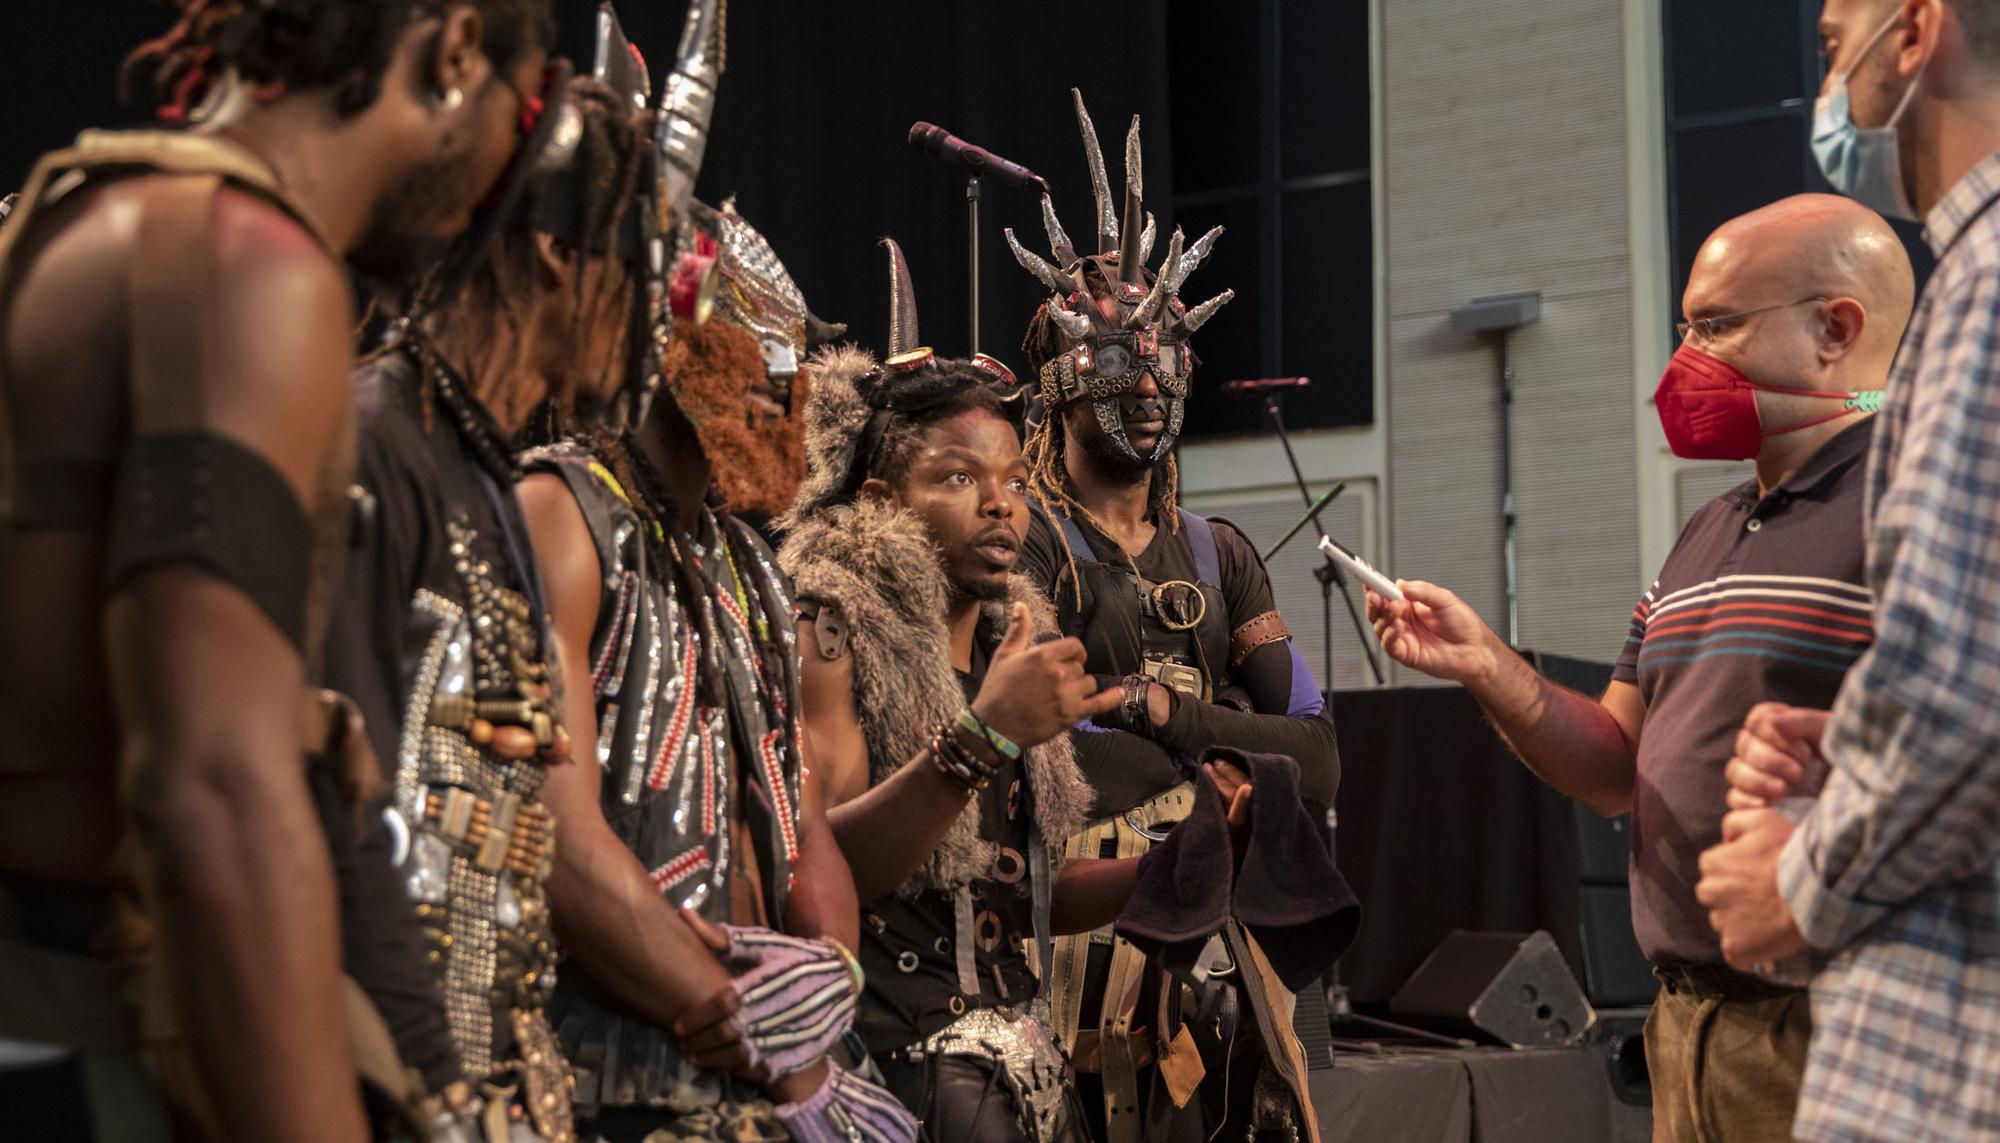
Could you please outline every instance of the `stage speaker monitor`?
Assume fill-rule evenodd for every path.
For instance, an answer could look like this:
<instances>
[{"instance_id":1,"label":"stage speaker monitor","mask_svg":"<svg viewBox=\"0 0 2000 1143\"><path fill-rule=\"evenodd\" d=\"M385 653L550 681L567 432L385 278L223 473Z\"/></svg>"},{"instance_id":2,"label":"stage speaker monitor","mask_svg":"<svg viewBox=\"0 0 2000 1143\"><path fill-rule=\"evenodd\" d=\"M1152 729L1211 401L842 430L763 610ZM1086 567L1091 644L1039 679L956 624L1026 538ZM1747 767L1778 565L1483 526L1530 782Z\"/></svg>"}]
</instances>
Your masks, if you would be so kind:
<instances>
[{"instance_id":1,"label":"stage speaker monitor","mask_svg":"<svg viewBox=\"0 0 2000 1143\"><path fill-rule=\"evenodd\" d=\"M1456 930L1447 936L1391 999L1391 1013L1461 1034L1480 1033L1514 1047L1565 1046L1581 1040L1595 1024L1596 1014L1568 968L1551 936L1543 930L1528 934Z\"/></svg>"}]
</instances>

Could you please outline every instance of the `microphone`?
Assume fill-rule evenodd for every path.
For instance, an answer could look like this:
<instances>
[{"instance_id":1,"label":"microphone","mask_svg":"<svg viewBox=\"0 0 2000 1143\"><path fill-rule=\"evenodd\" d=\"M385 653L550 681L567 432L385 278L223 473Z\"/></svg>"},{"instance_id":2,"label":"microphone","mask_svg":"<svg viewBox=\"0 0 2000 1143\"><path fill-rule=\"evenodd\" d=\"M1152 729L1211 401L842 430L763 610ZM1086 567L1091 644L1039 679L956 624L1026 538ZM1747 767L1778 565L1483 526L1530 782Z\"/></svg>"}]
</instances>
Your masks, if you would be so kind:
<instances>
[{"instance_id":1,"label":"microphone","mask_svg":"<svg viewBox=\"0 0 2000 1143\"><path fill-rule=\"evenodd\" d=\"M1307 387L1311 383L1308 376L1233 380L1220 384L1219 390L1222 394L1234 396L1252 396L1277 391Z\"/></svg>"},{"instance_id":2,"label":"microphone","mask_svg":"<svg viewBox=\"0 0 2000 1143\"><path fill-rule=\"evenodd\" d=\"M1003 158L977 145L961 139L933 124L921 121L912 125L908 138L911 146L971 175L987 179L1036 195L1047 195L1050 189L1044 179L1026 168Z\"/></svg>"}]
</instances>

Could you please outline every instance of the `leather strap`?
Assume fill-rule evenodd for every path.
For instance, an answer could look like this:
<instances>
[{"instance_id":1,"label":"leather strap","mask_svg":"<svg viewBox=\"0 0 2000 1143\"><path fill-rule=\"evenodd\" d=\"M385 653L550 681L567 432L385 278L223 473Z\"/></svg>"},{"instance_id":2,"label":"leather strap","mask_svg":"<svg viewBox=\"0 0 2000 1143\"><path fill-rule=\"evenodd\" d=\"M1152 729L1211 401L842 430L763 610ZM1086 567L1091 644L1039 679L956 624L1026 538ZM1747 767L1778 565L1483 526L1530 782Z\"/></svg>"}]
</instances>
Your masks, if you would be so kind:
<instances>
[{"instance_id":1,"label":"leather strap","mask_svg":"<svg viewBox=\"0 0 2000 1143\"><path fill-rule=\"evenodd\" d=\"M1268 1065L1287 1087L1293 1099L1293 1115L1302 1143L1320 1143L1319 1126L1308 1091L1306 1058L1296 1033L1293 1017L1295 998L1283 986L1262 950L1241 923L1231 918L1222 929L1226 945L1239 968L1239 975L1267 1053Z\"/></svg>"},{"instance_id":2,"label":"leather strap","mask_svg":"<svg viewBox=\"0 0 2000 1143\"><path fill-rule=\"evenodd\" d=\"M1255 651L1264 645L1291 637L1291 631L1278 610L1271 610L1258 615L1238 626L1231 632L1230 665L1232 670L1237 667Z\"/></svg>"},{"instance_id":3,"label":"leather strap","mask_svg":"<svg viewBox=\"0 0 2000 1143\"><path fill-rule=\"evenodd\" d=\"M1197 577L1200 582L1220 586L1222 582L1220 568L1219 551L1211 523L1205 518L1184 508L1177 508L1182 531L1188 536Z\"/></svg>"},{"instance_id":4,"label":"leather strap","mask_svg":"<svg viewBox=\"0 0 2000 1143\"><path fill-rule=\"evenodd\" d=\"M1056 938L1050 984L1052 1023L1067 1043L1078 1043L1082 995L1088 986L1088 956L1092 944L1109 944L1111 952L1095 1036L1097 1070L1101 1076L1108 1143L1138 1143L1147 1136L1147 1120L1141 1109L1139 1070L1151 1061L1152 1036L1134 1034L1137 1001L1149 971L1148 957L1138 949L1112 934L1110 925L1091 933ZM1064 850L1069 857L1099 857L1107 840L1114 844L1116 858L1135 858L1151 848L1153 827L1183 818L1192 809L1194 785L1184 782L1123 813L1090 824L1070 838Z\"/></svg>"}]
</instances>

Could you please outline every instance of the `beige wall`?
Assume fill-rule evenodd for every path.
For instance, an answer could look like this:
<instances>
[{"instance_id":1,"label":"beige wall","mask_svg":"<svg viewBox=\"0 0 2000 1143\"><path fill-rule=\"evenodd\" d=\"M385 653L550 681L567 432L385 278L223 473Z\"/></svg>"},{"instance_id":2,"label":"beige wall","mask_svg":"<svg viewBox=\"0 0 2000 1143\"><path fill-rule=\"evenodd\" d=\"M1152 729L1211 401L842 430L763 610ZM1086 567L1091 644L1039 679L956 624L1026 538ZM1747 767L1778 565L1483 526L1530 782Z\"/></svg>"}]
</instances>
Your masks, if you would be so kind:
<instances>
[{"instance_id":1,"label":"beige wall","mask_svg":"<svg viewBox=\"0 0 2000 1143\"><path fill-rule=\"evenodd\" d=\"M1511 336L1516 386L1513 441L1519 512L1520 623L1522 645L1601 659L1616 654L1634 597L1638 563L1632 396L1632 300L1622 8L1616 0L1393 0L1382 4L1379 54L1385 197L1386 292L1391 559L1399 576L1436 579L1461 592L1501 631L1505 616L1500 553L1497 364L1491 340L1451 334L1449 312L1477 296L1519 290L1542 292L1542 318Z\"/></svg>"},{"instance_id":2,"label":"beige wall","mask_svg":"<svg viewBox=\"0 0 2000 1143\"><path fill-rule=\"evenodd\" d=\"M1540 290L1542 318L1513 335L1515 480L1518 494L1521 645L1602 660L1616 656L1631 609L1686 515L1681 501L1722 476L1686 473L1664 450L1649 394L1668 350L1657 0L1374 0L1371 15L1374 101L1377 307L1376 424L1368 429L1306 434L1300 459L1318 488L1342 477L1363 494L1356 546L1395 575L1436 580L1462 593L1498 631L1505 623L1500 529L1497 354L1491 340L1452 334L1450 311L1479 295ZM1186 454L1191 506L1246 515L1274 527L1287 490L1259 456L1267 441L1192 445ZM1295 629L1318 626L1316 584L1279 584L1280 602ZM1336 616L1336 685L1360 685L1366 676L1343 613Z\"/></svg>"}]
</instances>

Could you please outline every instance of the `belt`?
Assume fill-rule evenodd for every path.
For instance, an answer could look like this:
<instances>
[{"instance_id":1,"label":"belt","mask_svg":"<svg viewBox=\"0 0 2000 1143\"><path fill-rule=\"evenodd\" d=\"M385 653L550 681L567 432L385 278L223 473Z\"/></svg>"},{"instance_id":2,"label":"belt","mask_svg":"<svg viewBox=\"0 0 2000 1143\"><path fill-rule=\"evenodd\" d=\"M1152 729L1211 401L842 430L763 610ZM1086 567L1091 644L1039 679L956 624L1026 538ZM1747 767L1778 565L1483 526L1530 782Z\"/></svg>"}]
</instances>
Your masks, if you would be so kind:
<instances>
[{"instance_id":1,"label":"belt","mask_svg":"<svg viewBox=\"0 0 2000 1143\"><path fill-rule=\"evenodd\" d=\"M1724 965L1706 964L1699 965L1658 966L1652 971L1669 993L1692 995L1698 999L1759 1000L1795 995L1803 990L1773 983L1751 975L1738 972Z\"/></svg>"},{"instance_id":2,"label":"belt","mask_svg":"<svg viewBox=\"0 0 2000 1143\"><path fill-rule=\"evenodd\" d=\"M535 881L545 877L553 847L553 816L543 805L510 793L489 801L459 787L431 787L425 794L422 818L432 831L470 852L473 867L494 874L504 868L518 876Z\"/></svg>"}]
</instances>

